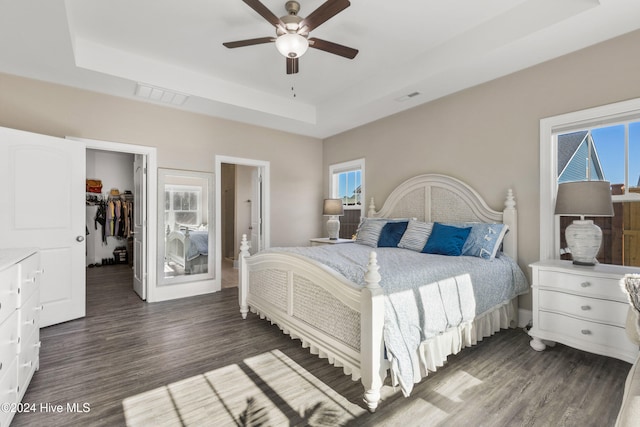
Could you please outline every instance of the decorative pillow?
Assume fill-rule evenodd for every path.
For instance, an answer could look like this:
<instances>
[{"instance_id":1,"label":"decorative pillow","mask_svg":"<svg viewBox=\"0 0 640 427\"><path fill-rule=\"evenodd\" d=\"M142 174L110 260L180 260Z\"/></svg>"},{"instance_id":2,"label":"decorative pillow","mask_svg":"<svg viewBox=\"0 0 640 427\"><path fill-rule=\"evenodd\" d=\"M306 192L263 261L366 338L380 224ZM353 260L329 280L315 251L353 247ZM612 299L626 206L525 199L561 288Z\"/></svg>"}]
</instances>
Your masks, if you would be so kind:
<instances>
[{"instance_id":1,"label":"decorative pillow","mask_svg":"<svg viewBox=\"0 0 640 427\"><path fill-rule=\"evenodd\" d=\"M392 221L386 223L382 229L377 245L379 247L397 247L406 230L408 225L408 221L400 221L398 222Z\"/></svg>"},{"instance_id":2,"label":"decorative pillow","mask_svg":"<svg viewBox=\"0 0 640 427\"><path fill-rule=\"evenodd\" d=\"M450 226L435 222L432 231L422 251L424 253L437 254L453 256L458 256L462 254L462 249L471 231L471 227L462 228L453 226Z\"/></svg>"},{"instance_id":3,"label":"decorative pillow","mask_svg":"<svg viewBox=\"0 0 640 427\"><path fill-rule=\"evenodd\" d=\"M434 224L419 221L411 219L408 223L407 228L397 246L403 248L413 250L419 252L423 249L431 233Z\"/></svg>"},{"instance_id":4,"label":"decorative pillow","mask_svg":"<svg viewBox=\"0 0 640 427\"><path fill-rule=\"evenodd\" d=\"M373 247L377 247L380 236L383 228L388 221L374 218L363 218L357 230L355 242L361 244Z\"/></svg>"},{"instance_id":5,"label":"decorative pillow","mask_svg":"<svg viewBox=\"0 0 640 427\"><path fill-rule=\"evenodd\" d=\"M466 226L471 226L472 229L466 241L462 250L462 255L474 256L490 260L496 257L497 252L501 245L504 237L509 227L505 224L471 223L467 223Z\"/></svg>"}]
</instances>

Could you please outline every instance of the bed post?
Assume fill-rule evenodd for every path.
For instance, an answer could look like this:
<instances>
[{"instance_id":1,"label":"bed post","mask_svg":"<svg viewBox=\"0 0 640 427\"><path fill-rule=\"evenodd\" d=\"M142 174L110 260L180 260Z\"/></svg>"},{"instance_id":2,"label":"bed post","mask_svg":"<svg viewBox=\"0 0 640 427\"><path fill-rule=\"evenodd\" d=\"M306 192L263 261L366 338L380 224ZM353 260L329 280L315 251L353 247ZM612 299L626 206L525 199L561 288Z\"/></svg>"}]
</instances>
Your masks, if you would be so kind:
<instances>
[{"instance_id":1,"label":"bed post","mask_svg":"<svg viewBox=\"0 0 640 427\"><path fill-rule=\"evenodd\" d=\"M378 272L377 255L372 251L369 258L368 268L365 277L366 287L361 290L361 346L360 350L361 360L361 380L365 390L364 395L364 400L370 412L374 412L378 405L381 396L380 392L386 375L386 367L384 363L384 347L383 336L384 314L384 299L383 290L379 284L381 277Z\"/></svg>"},{"instance_id":2,"label":"bed post","mask_svg":"<svg viewBox=\"0 0 640 427\"><path fill-rule=\"evenodd\" d=\"M247 302L248 284L248 278L246 262L245 258L250 256L249 251L249 246L246 234L243 234L242 237L239 256L240 260L239 275L239 298L240 312L243 319L246 319L249 310Z\"/></svg>"},{"instance_id":3,"label":"bed post","mask_svg":"<svg viewBox=\"0 0 640 427\"><path fill-rule=\"evenodd\" d=\"M371 198L368 210L367 217L374 217L376 213L376 209L374 199L372 196Z\"/></svg>"},{"instance_id":4,"label":"bed post","mask_svg":"<svg viewBox=\"0 0 640 427\"><path fill-rule=\"evenodd\" d=\"M512 189L508 189L506 198L504 203L503 218L503 223L508 225L509 229L504 238L504 252L517 262L518 262L518 250L517 246L518 238L518 228L516 202Z\"/></svg>"}]
</instances>

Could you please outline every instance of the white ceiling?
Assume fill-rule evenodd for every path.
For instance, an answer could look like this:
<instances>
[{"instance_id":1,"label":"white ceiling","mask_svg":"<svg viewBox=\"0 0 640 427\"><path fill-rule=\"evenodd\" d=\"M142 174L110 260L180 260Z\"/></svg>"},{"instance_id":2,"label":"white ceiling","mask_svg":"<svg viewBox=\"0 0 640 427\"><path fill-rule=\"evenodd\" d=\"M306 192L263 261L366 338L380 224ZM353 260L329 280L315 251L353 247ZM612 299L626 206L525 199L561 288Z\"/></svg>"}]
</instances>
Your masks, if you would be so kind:
<instances>
[{"instance_id":1,"label":"white ceiling","mask_svg":"<svg viewBox=\"0 0 640 427\"><path fill-rule=\"evenodd\" d=\"M271 43L234 49L224 48L223 42L275 35L274 27L241 0L0 0L0 71L133 99L137 82L189 95L185 103L177 108L310 136L324 138L391 114L640 28L640 0L406 0L399 2L384 0L351 0L351 6L311 32L311 36L359 49L359 54L353 61L311 48L300 60L300 73L286 76L284 59ZM302 18L320 6L325 0L300 0ZM261 0L277 16L285 15L284 0ZM420 95L401 100L414 91Z\"/></svg>"}]
</instances>

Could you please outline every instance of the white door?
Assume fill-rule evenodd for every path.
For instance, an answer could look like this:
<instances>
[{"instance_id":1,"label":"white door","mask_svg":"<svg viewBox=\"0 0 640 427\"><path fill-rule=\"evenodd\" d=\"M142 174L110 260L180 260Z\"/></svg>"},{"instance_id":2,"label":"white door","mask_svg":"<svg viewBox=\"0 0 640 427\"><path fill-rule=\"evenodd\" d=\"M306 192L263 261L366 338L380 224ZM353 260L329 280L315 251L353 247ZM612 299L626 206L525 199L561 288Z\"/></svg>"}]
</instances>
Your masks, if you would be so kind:
<instances>
[{"instance_id":1,"label":"white door","mask_svg":"<svg viewBox=\"0 0 640 427\"><path fill-rule=\"evenodd\" d=\"M133 285L134 290L143 300L147 299L146 290L147 292L146 255L146 231L147 203L146 190L147 186L146 177L147 168L145 155L136 154L134 162L134 224L133 247L133 270L134 274Z\"/></svg>"},{"instance_id":2,"label":"white door","mask_svg":"<svg viewBox=\"0 0 640 427\"><path fill-rule=\"evenodd\" d=\"M252 185L251 222L251 236L250 240L251 244L250 253L252 254L264 249L262 236L263 232L262 227L263 227L262 220L262 175L260 167L255 167L252 172L251 187Z\"/></svg>"},{"instance_id":3,"label":"white door","mask_svg":"<svg viewBox=\"0 0 640 427\"><path fill-rule=\"evenodd\" d=\"M85 290L85 238L86 234L85 201L85 169L86 157L84 145L78 142L0 127L0 186L4 192L0 200L0 244L3 248L18 247L36 247L40 249L43 271L39 301L45 307L39 319L42 327L85 316L86 305Z\"/></svg>"}]
</instances>

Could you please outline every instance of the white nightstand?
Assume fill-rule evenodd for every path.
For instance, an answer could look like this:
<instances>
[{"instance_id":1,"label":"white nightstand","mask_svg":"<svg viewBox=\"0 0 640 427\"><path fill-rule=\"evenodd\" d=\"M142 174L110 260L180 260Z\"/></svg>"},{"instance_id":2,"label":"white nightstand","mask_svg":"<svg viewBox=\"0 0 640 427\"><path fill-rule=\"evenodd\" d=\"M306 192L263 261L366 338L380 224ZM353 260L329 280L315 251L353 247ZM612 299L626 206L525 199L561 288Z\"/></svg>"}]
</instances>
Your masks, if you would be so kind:
<instances>
[{"instance_id":1,"label":"white nightstand","mask_svg":"<svg viewBox=\"0 0 640 427\"><path fill-rule=\"evenodd\" d=\"M353 243L354 241L355 240L349 239L344 239L340 238L336 240L331 240L328 238L312 238L314 239L310 239L310 245L312 246L329 245L336 244Z\"/></svg>"},{"instance_id":2,"label":"white nightstand","mask_svg":"<svg viewBox=\"0 0 640 427\"><path fill-rule=\"evenodd\" d=\"M571 261L549 260L532 264L533 278L532 288L533 298L533 325L528 334L533 338L529 344L534 350L543 351L547 345L553 345L557 342L585 351L617 358L633 364L638 355L638 347L632 344L627 337L625 330L626 318L629 306L627 296L620 286L620 279L627 273L638 273L638 268L598 264L594 266L576 266Z\"/></svg>"}]
</instances>

